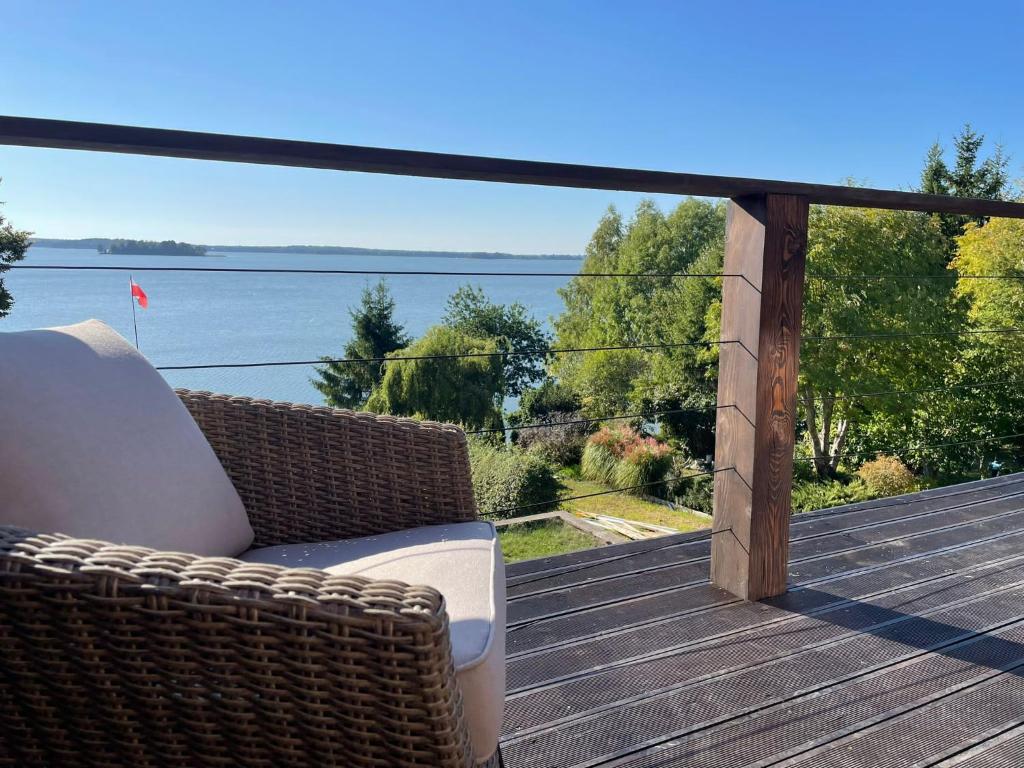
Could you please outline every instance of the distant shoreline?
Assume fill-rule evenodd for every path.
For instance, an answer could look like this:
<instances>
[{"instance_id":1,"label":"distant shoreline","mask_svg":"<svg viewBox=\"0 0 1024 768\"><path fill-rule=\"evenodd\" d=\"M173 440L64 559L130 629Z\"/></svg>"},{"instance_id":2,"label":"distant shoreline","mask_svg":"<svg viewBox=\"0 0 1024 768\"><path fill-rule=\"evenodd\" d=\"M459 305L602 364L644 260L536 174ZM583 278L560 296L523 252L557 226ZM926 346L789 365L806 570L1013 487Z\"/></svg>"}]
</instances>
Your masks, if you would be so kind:
<instances>
[{"instance_id":1,"label":"distant shoreline","mask_svg":"<svg viewBox=\"0 0 1024 768\"><path fill-rule=\"evenodd\" d=\"M583 259L583 255L561 254L518 254L495 252L420 250L365 248L350 246L322 246L304 245L270 246L206 245L207 255L195 258L204 258L229 253L260 253L313 254L347 256L362 255L389 257L423 257L492 260L506 260L579 261ZM110 243L115 238L85 238L81 239L33 238L32 245L40 247L95 250Z\"/></svg>"}]
</instances>

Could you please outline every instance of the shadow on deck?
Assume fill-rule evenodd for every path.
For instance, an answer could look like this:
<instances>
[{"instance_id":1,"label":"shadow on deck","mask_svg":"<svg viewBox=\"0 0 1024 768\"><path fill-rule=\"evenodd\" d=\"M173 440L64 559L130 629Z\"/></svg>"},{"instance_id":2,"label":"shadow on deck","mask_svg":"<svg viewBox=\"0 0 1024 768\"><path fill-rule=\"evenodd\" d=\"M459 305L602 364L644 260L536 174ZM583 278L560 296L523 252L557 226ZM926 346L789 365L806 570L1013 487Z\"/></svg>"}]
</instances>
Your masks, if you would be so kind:
<instances>
[{"instance_id":1,"label":"shadow on deck","mask_svg":"<svg viewBox=\"0 0 1024 768\"><path fill-rule=\"evenodd\" d=\"M707 584L709 541L706 533L667 537L511 565L508 570L508 697L502 750L507 767L654 766L1012 766L1024 762L1024 473L813 513L793 518L789 593L762 603L745 603Z\"/></svg>"}]
</instances>

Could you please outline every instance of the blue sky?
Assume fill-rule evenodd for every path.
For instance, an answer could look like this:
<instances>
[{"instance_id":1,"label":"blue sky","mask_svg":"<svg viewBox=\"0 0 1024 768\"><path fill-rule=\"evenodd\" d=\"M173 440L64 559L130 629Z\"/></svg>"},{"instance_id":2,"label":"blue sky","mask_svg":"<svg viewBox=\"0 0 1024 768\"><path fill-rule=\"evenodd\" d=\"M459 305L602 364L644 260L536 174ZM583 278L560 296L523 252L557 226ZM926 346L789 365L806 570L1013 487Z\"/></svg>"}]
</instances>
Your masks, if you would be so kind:
<instances>
[{"instance_id":1,"label":"blue sky","mask_svg":"<svg viewBox=\"0 0 1024 768\"><path fill-rule=\"evenodd\" d=\"M822 182L853 178L878 186L906 188L916 183L924 153L934 140L948 140L965 121L1008 147L1016 176L1024 174L1024 89L1020 86L1024 2L896 2L551 2L149 2L61 2L0 0L0 113L524 158ZM252 244L319 243L381 247L581 252L598 216L610 202L632 209L636 195L4 147L0 149L0 196L13 223L51 237L118 236Z\"/></svg>"}]
</instances>

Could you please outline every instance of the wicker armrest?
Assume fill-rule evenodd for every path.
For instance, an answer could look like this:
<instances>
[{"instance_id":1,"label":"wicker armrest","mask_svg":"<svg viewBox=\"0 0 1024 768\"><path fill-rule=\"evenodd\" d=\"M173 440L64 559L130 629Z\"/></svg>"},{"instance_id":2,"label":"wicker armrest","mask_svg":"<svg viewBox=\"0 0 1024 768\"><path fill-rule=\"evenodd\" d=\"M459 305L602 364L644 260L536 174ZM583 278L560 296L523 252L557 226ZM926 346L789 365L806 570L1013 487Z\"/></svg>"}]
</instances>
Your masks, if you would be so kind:
<instances>
[{"instance_id":1,"label":"wicker armrest","mask_svg":"<svg viewBox=\"0 0 1024 768\"><path fill-rule=\"evenodd\" d=\"M455 680L444 599L430 588L332 575L313 569L291 569L50 535L39 535L0 526L0 765L37 766L156 766L256 765L292 766L471 765L472 757Z\"/></svg>"},{"instance_id":2,"label":"wicker armrest","mask_svg":"<svg viewBox=\"0 0 1024 768\"><path fill-rule=\"evenodd\" d=\"M179 390L179 394L211 444L241 496L256 534L255 546L330 540L369 535L425 525L475 520L476 514L465 435L458 427L373 414Z\"/></svg>"}]
</instances>

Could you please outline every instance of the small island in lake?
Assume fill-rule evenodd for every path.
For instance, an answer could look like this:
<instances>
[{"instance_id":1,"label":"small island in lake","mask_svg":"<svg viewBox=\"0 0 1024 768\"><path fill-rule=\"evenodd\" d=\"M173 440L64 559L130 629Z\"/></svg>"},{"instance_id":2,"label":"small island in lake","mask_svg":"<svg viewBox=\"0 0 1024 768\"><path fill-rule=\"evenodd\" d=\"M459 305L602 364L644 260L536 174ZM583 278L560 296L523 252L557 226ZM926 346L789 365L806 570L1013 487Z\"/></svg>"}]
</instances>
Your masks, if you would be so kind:
<instances>
[{"instance_id":1,"label":"small island in lake","mask_svg":"<svg viewBox=\"0 0 1024 768\"><path fill-rule=\"evenodd\" d=\"M202 256L207 255L207 247L169 240L163 241L153 241L122 239L115 239L105 243L97 244L97 251L106 254L153 255Z\"/></svg>"}]
</instances>

